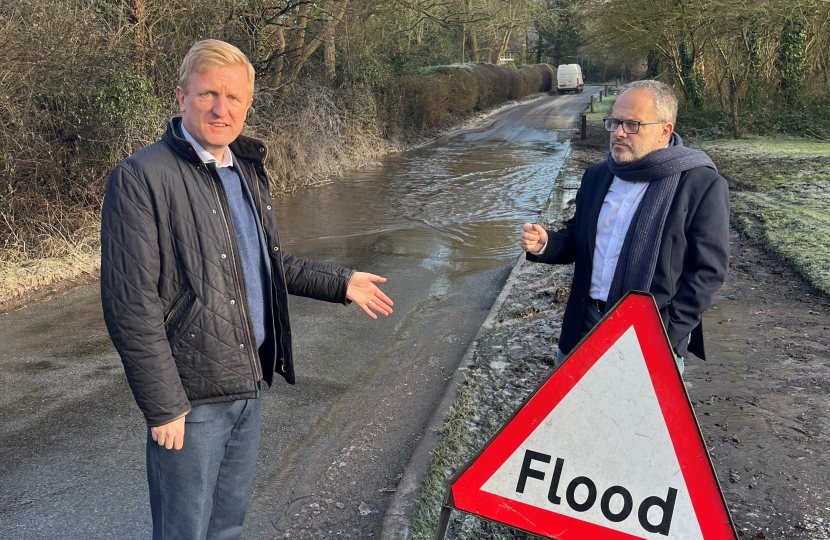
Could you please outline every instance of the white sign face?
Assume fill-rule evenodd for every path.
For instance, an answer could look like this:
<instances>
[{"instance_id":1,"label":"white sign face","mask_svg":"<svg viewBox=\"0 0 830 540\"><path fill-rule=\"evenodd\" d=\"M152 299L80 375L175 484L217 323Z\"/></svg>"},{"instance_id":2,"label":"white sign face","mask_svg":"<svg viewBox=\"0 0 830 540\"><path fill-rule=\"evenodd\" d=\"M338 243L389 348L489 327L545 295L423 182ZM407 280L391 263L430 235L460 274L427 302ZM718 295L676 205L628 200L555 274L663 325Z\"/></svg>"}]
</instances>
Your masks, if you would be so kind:
<instances>
[{"instance_id":1,"label":"white sign face","mask_svg":"<svg viewBox=\"0 0 830 540\"><path fill-rule=\"evenodd\" d=\"M497 471L481 487L482 491L645 539L699 540L703 537L634 327L632 325L590 369Z\"/></svg>"}]
</instances>

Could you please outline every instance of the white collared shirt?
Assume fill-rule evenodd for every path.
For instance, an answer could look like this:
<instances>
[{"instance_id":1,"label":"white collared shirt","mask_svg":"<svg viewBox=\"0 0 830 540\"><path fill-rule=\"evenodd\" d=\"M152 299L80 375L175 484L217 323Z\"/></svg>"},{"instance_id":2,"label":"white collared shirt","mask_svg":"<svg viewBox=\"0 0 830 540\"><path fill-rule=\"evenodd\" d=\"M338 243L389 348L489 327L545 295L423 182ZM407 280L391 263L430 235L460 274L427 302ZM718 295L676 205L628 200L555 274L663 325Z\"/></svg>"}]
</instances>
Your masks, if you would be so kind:
<instances>
[{"instance_id":1,"label":"white collared shirt","mask_svg":"<svg viewBox=\"0 0 830 540\"><path fill-rule=\"evenodd\" d=\"M593 257L593 265L589 297L606 302L624 241L632 220L650 182L630 182L622 180L615 176L604 200L598 217L596 239Z\"/></svg>"},{"instance_id":2,"label":"white collared shirt","mask_svg":"<svg viewBox=\"0 0 830 540\"><path fill-rule=\"evenodd\" d=\"M630 182L622 180L615 176L603 202L598 219L595 246L593 256L593 265L589 297L606 302L624 240L632 220L650 182ZM535 255L543 254L547 245L546 243L539 252L530 252Z\"/></svg>"},{"instance_id":3,"label":"white collared shirt","mask_svg":"<svg viewBox=\"0 0 830 540\"><path fill-rule=\"evenodd\" d=\"M603 202L598 219L592 271L591 286L589 292L589 297L606 302L624 240L632 220L650 182L630 182L622 180L615 176ZM540 255L545 252L546 243L539 252L530 252L535 255ZM668 142L664 148L670 147Z\"/></svg>"},{"instance_id":4,"label":"white collared shirt","mask_svg":"<svg viewBox=\"0 0 830 540\"><path fill-rule=\"evenodd\" d=\"M181 126L182 133L185 138L195 149L199 158L204 164L211 163L215 163L216 167L219 168L229 167L233 166L233 157L230 149L226 147L221 161L216 159L213 155L202 147L188 132L182 121Z\"/></svg>"}]
</instances>

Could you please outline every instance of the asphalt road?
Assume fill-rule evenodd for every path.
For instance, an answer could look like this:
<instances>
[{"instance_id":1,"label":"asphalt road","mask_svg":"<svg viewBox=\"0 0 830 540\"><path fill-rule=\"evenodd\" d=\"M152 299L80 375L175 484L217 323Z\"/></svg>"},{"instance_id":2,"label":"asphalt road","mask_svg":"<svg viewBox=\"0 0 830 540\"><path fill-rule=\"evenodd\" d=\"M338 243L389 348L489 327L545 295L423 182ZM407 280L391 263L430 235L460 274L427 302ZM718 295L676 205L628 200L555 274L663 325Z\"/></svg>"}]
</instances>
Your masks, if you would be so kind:
<instances>
[{"instance_id":1,"label":"asphalt road","mask_svg":"<svg viewBox=\"0 0 830 540\"><path fill-rule=\"evenodd\" d=\"M521 223L534 219L548 194L568 146L562 132L572 131L589 98L588 88L582 95L551 96L493 113L460 130L417 149L385 159L380 165L351 173L341 180L276 202L284 249L296 255L334 262L389 277L383 288L395 301L395 314L374 322L358 309L292 298L292 308L298 381L294 387L278 382L264 395L263 432L254 496L244 538L367 538L378 534L384 512L399 479L451 375L502 286L519 251L515 239ZM0 539L105 538L149 538L150 522L144 464L145 428L104 327L96 284L0 317Z\"/></svg>"}]
</instances>

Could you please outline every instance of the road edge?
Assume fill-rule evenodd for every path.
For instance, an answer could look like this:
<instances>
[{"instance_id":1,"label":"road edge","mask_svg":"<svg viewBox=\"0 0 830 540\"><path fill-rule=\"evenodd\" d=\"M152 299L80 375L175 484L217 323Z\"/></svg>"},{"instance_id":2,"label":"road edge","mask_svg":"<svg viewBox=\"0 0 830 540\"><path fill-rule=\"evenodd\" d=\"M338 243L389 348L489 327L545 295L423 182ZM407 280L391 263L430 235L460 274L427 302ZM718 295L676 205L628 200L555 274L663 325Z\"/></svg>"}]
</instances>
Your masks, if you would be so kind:
<instances>
[{"instance_id":1,"label":"road edge","mask_svg":"<svg viewBox=\"0 0 830 540\"><path fill-rule=\"evenodd\" d=\"M464 371L472 362L479 341L485 332L490 330L501 308L511 292L525 262L525 253L520 253L503 287L462 358L428 424L406 467L392 500L386 510L381 527L380 540L408 540L411 528L411 515L416 501L423 488L423 483L430 466L433 452L441 438L438 433L443 427L446 413L455 402L458 389L465 376ZM562 171L561 166L553 180L550 192L536 221L548 212L553 194ZM569 143L563 163L570 157L571 147Z\"/></svg>"},{"instance_id":2,"label":"road edge","mask_svg":"<svg viewBox=\"0 0 830 540\"><path fill-rule=\"evenodd\" d=\"M449 383L442 398L426 428L418 445L413 453L384 516L379 540L407 540L410 532L411 515L416 500L422 489L424 479L429 469L433 451L440 440L439 432L443 426L446 413L455 402L457 391L465 376L464 371L472 362L479 340L485 332L491 328L494 320L509 294L525 261L525 256L522 252L514 265L499 295L494 302L473 340L467 349Z\"/></svg>"}]
</instances>

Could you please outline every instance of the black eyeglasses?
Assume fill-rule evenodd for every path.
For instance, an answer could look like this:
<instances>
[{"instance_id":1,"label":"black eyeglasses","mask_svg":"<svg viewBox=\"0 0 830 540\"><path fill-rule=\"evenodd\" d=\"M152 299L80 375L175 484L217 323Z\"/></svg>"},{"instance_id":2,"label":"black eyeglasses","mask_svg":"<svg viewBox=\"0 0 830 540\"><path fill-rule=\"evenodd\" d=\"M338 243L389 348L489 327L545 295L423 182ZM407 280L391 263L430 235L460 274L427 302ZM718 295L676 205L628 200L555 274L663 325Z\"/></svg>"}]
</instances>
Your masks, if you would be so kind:
<instances>
[{"instance_id":1,"label":"black eyeglasses","mask_svg":"<svg viewBox=\"0 0 830 540\"><path fill-rule=\"evenodd\" d=\"M622 121L612 117L603 119L604 127L608 132L615 132L621 124L623 127L623 131L627 134L638 134L641 125L664 124L668 122L642 122L630 120L624 120Z\"/></svg>"}]
</instances>

